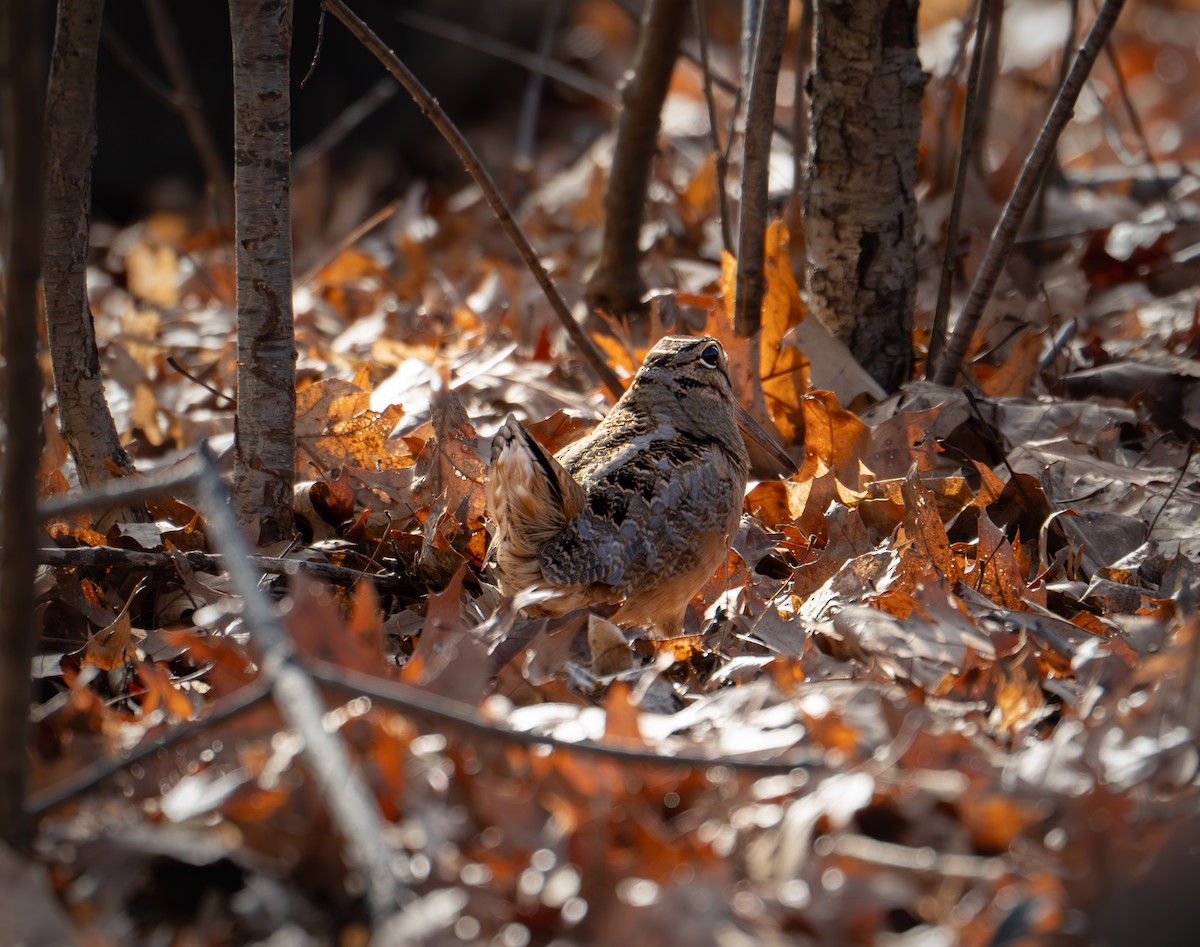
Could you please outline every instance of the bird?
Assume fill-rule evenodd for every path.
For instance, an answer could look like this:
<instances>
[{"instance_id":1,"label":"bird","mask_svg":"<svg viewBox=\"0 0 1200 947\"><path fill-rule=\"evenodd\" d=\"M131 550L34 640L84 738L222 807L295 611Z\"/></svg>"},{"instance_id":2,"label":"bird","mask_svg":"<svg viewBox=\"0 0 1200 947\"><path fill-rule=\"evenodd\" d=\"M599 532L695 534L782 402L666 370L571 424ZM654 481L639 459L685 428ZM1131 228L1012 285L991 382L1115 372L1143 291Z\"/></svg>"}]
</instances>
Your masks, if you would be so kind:
<instances>
[{"instance_id":1,"label":"bird","mask_svg":"<svg viewBox=\"0 0 1200 947\"><path fill-rule=\"evenodd\" d=\"M612 619L621 626L643 628L652 639L682 637L687 604L724 560L740 521L750 462L741 432L724 349L714 337L667 336L651 349L627 390L591 434L552 455L510 414L493 439L486 490L487 508L494 530L491 548L500 591L511 596L537 588L527 614L559 616L579 607L604 604L618 605Z\"/></svg>"}]
</instances>

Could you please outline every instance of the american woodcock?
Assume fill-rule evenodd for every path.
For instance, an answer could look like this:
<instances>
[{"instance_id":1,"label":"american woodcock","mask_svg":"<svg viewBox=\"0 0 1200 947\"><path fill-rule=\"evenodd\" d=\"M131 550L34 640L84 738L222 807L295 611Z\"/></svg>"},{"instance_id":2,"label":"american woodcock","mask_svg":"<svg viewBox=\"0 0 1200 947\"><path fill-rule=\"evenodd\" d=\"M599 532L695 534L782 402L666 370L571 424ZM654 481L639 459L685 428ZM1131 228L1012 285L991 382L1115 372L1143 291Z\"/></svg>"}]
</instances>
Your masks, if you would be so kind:
<instances>
[{"instance_id":1,"label":"american woodcock","mask_svg":"<svg viewBox=\"0 0 1200 947\"><path fill-rule=\"evenodd\" d=\"M526 609L531 613L557 615L588 604L621 603L614 619L622 625L645 627L662 638L682 634L686 605L724 559L739 521L750 462L738 425L724 350L713 338L665 337L650 351L628 390L590 435L552 456L511 415L493 440L487 492L488 511L495 526L493 546L501 589L510 596L534 587L545 588L551 596Z\"/></svg>"}]
</instances>

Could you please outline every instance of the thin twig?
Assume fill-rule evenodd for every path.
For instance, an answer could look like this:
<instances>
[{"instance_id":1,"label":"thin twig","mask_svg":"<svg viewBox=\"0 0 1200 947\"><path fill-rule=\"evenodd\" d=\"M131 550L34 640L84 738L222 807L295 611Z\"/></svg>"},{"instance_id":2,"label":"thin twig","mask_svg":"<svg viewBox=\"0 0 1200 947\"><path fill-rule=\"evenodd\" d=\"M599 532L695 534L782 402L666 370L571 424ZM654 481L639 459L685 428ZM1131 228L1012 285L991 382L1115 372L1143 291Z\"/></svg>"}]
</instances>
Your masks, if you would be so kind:
<instances>
[{"instance_id":1,"label":"thin twig","mask_svg":"<svg viewBox=\"0 0 1200 947\"><path fill-rule=\"evenodd\" d=\"M192 83L178 35L162 0L143 0L159 54L176 94L171 99L182 121L214 192L214 204L219 225L232 225L234 213L233 186L227 168L228 162L221 154L203 111L201 99Z\"/></svg>"},{"instance_id":2,"label":"thin twig","mask_svg":"<svg viewBox=\"0 0 1200 947\"><path fill-rule=\"evenodd\" d=\"M54 498L40 505L38 511L42 520L64 517L88 510L122 506L193 487L198 481L202 468L201 462L195 457L190 457L172 469L147 477L125 477L96 484L82 493L66 495Z\"/></svg>"},{"instance_id":3,"label":"thin twig","mask_svg":"<svg viewBox=\"0 0 1200 947\"><path fill-rule=\"evenodd\" d=\"M41 547L36 553L37 563L72 569L121 569L151 572L174 572L179 557L185 560L191 569L218 575L228 569L221 555L198 552L167 552L148 550L132 550L106 546L72 548ZM325 562L256 555L252 557L253 564L262 572L287 576L305 573L341 587L350 588L363 579L370 580L380 592L391 594L414 600L422 596L424 589L413 581L403 576L391 574L369 574L360 569L341 566Z\"/></svg>"},{"instance_id":4,"label":"thin twig","mask_svg":"<svg viewBox=\"0 0 1200 947\"><path fill-rule=\"evenodd\" d=\"M513 161L514 179L512 183L517 201L528 186L535 165L534 153L538 120L544 89L545 67L549 60L561 13L561 0L549 0L543 13L543 22L537 50L537 68L531 71L523 97L516 133Z\"/></svg>"},{"instance_id":5,"label":"thin twig","mask_svg":"<svg viewBox=\"0 0 1200 947\"><path fill-rule=\"evenodd\" d=\"M952 853L940 853L929 847L917 848L879 840L866 836L854 834L838 834L831 839L831 853L868 864L948 878L986 881L998 879L1010 871L1012 866L1006 858L994 856L982 856Z\"/></svg>"},{"instance_id":6,"label":"thin twig","mask_svg":"<svg viewBox=\"0 0 1200 947\"><path fill-rule=\"evenodd\" d=\"M321 259L309 267L297 280L297 287L306 287L316 280L323 269L331 264L339 256L372 231L392 217L404 204L404 198L397 198L372 215L339 240L335 246L323 253Z\"/></svg>"},{"instance_id":7,"label":"thin twig","mask_svg":"<svg viewBox=\"0 0 1200 947\"><path fill-rule=\"evenodd\" d=\"M761 310L764 291L764 266L765 234L768 212L768 182L774 112L778 79L787 29L787 0L763 0L747 107L741 194L735 303L733 325L735 334L745 339L756 335L761 327Z\"/></svg>"},{"instance_id":8,"label":"thin twig","mask_svg":"<svg viewBox=\"0 0 1200 947\"><path fill-rule=\"evenodd\" d=\"M712 71L711 76L714 85L735 98L735 113L744 91L739 81L732 79L718 71ZM702 68L701 58L699 48L686 41L680 45L680 55L692 65L698 69ZM627 16L636 21L640 21L641 9L629 0L612 0ZM790 141L791 130L777 121L773 126L775 134L783 141Z\"/></svg>"},{"instance_id":9,"label":"thin twig","mask_svg":"<svg viewBox=\"0 0 1200 947\"><path fill-rule=\"evenodd\" d=\"M80 796L100 783L139 762L179 743L200 735L213 725L236 716L257 705L270 694L269 682L263 678L258 678L226 697L213 702L205 713L197 719L186 721L140 744L128 753L117 756L108 756L94 761L65 779L27 798L26 807L30 815L37 816Z\"/></svg>"},{"instance_id":10,"label":"thin twig","mask_svg":"<svg viewBox=\"0 0 1200 947\"><path fill-rule=\"evenodd\" d=\"M385 78L378 81L358 99L340 113L337 118L314 138L296 152L294 159L294 170L297 174L330 151L343 140L357 127L396 95L396 85L390 80Z\"/></svg>"},{"instance_id":11,"label":"thin twig","mask_svg":"<svg viewBox=\"0 0 1200 947\"><path fill-rule=\"evenodd\" d=\"M199 378L183 366L172 354L166 360L169 367L190 381L217 397L225 400L231 407L236 405L236 396L223 392Z\"/></svg>"},{"instance_id":12,"label":"thin twig","mask_svg":"<svg viewBox=\"0 0 1200 947\"><path fill-rule=\"evenodd\" d=\"M1079 93L1114 27L1125 0L1105 0L1055 101L992 235L985 257L935 377L937 383L948 386L954 383L982 314L1014 245L1020 226L1053 155L1061 132L1072 116Z\"/></svg>"},{"instance_id":13,"label":"thin twig","mask_svg":"<svg viewBox=\"0 0 1200 947\"><path fill-rule=\"evenodd\" d=\"M1184 464L1171 488L1147 529L1146 537L1151 538L1160 518L1178 490L1198 449L1196 441L1190 441L1187 447L1187 457Z\"/></svg>"},{"instance_id":14,"label":"thin twig","mask_svg":"<svg viewBox=\"0 0 1200 947\"><path fill-rule=\"evenodd\" d=\"M708 114L710 135L718 194L721 233L723 246L727 253L734 253L734 246L726 183L728 164L728 153L721 144L713 86L713 82L708 53L707 28L705 17L705 0L695 0L693 7L703 81L703 87Z\"/></svg>"},{"instance_id":15,"label":"thin twig","mask_svg":"<svg viewBox=\"0 0 1200 947\"><path fill-rule=\"evenodd\" d=\"M311 676L322 683L419 716L447 723L468 731L506 742L529 746L543 746L574 753L661 767L706 768L720 766L736 771L755 774L784 773L800 770L811 771L820 767L810 760L757 760L689 754L667 755L640 748L587 741L571 741L547 735L511 729L487 721L472 707L409 685L376 677L305 656L300 659Z\"/></svg>"},{"instance_id":16,"label":"thin twig","mask_svg":"<svg viewBox=\"0 0 1200 947\"><path fill-rule=\"evenodd\" d=\"M297 659L293 645L271 600L259 590L260 572L253 565L250 546L233 513L228 489L217 471L214 458L206 442L201 444L197 457L202 470L196 494L206 516L209 532L223 553L233 589L242 599L242 615L259 659L262 676L269 680L274 700L286 724L295 729L304 742L305 759L329 807L330 816L345 840L347 860L362 874L371 915L378 923L393 913L400 901L412 901L413 893L402 886L391 869L391 851L384 838L385 819L358 766L354 764L341 738L323 727L324 706L319 690Z\"/></svg>"},{"instance_id":17,"label":"thin twig","mask_svg":"<svg viewBox=\"0 0 1200 947\"><path fill-rule=\"evenodd\" d=\"M948 316L957 257L957 244L975 126L980 70L982 62L992 0L980 0L975 26L975 33L966 86L951 208L947 224L940 282L927 355L925 377L931 377L945 343Z\"/></svg>"},{"instance_id":18,"label":"thin twig","mask_svg":"<svg viewBox=\"0 0 1200 947\"><path fill-rule=\"evenodd\" d=\"M605 359L604 355L576 320L511 211L491 176L483 166L473 149L439 104L412 73L362 20L341 0L323 0L324 4L406 89L423 112L451 146L483 194L502 228L545 294L559 320L604 387L615 400L623 391L618 375Z\"/></svg>"},{"instance_id":19,"label":"thin twig","mask_svg":"<svg viewBox=\"0 0 1200 947\"><path fill-rule=\"evenodd\" d=\"M299 83L299 89L304 90L308 82L314 74L318 65L323 47L325 26L327 17L323 6L319 12L319 18L317 28L317 39L307 72Z\"/></svg>"},{"instance_id":20,"label":"thin twig","mask_svg":"<svg viewBox=\"0 0 1200 947\"><path fill-rule=\"evenodd\" d=\"M647 288L639 269L642 257L640 239L646 212L650 177L661 126L661 117L680 43L690 0L650 0L645 7L632 62L620 84L621 101L603 197L604 218L598 258L586 284L584 296L589 306L620 318L643 308Z\"/></svg>"},{"instance_id":21,"label":"thin twig","mask_svg":"<svg viewBox=\"0 0 1200 947\"><path fill-rule=\"evenodd\" d=\"M393 18L399 23L513 64L561 83L605 104L614 106L619 104L619 96L612 87L593 78L582 72L552 60L546 59L497 38L449 21L408 9L399 9L393 12Z\"/></svg>"}]
</instances>

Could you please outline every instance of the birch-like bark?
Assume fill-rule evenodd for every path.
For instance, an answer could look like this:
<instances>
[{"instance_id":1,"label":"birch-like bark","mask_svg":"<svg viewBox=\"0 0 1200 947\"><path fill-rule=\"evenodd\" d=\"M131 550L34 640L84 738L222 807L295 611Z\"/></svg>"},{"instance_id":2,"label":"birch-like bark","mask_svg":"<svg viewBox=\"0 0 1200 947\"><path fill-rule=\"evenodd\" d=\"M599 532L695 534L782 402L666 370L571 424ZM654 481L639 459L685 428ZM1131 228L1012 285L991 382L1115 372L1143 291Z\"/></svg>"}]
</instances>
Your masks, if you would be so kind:
<instances>
[{"instance_id":1,"label":"birch-like bark","mask_svg":"<svg viewBox=\"0 0 1200 947\"><path fill-rule=\"evenodd\" d=\"M96 69L103 0L60 0L46 103L47 115L53 117L46 127L47 171L43 252L47 334L58 402L60 430L73 455L81 485L89 487L111 478L116 470L131 472L134 466L121 444L105 396L94 327L86 290L86 270L89 245L92 167L96 146Z\"/></svg>"},{"instance_id":2,"label":"birch-like bark","mask_svg":"<svg viewBox=\"0 0 1200 947\"><path fill-rule=\"evenodd\" d=\"M291 158L289 63L292 27L291 0L230 0L235 114L235 232L238 323L238 361L234 491L234 505L239 520L263 547L292 536L295 448L295 350L292 299L292 255L289 187Z\"/></svg>"},{"instance_id":3,"label":"birch-like bark","mask_svg":"<svg viewBox=\"0 0 1200 947\"><path fill-rule=\"evenodd\" d=\"M584 292L590 306L619 314L639 308L645 288L637 268L640 260L639 241L651 165L657 143L661 111L680 44L681 35L690 0L652 0L645 9L633 64L621 87L621 103L613 155L604 197L605 221L600 258Z\"/></svg>"},{"instance_id":4,"label":"birch-like bark","mask_svg":"<svg viewBox=\"0 0 1200 947\"><path fill-rule=\"evenodd\" d=\"M925 81L916 52L917 0L863 0L854 3L816 0L808 146L804 180L804 226L809 263L806 276L809 309L849 347L860 363L886 389L895 390L910 374L912 317L916 283L915 246L915 185L922 91Z\"/></svg>"}]
</instances>

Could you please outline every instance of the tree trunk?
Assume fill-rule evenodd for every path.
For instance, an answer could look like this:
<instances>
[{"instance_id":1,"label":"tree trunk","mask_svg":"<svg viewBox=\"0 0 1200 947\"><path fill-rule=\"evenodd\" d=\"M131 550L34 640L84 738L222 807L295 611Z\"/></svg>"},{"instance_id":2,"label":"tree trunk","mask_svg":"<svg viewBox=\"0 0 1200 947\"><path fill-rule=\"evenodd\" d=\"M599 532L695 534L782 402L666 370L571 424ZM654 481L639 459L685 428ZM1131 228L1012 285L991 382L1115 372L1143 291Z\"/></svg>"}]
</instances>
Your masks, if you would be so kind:
<instances>
[{"instance_id":1,"label":"tree trunk","mask_svg":"<svg viewBox=\"0 0 1200 947\"><path fill-rule=\"evenodd\" d=\"M86 488L112 478L114 470L133 471L133 464L121 444L106 402L92 316L86 293L86 271L89 243L92 164L96 147L96 68L103 0L60 0L46 103L47 114L55 119L46 126L47 170L44 242L44 286L48 339L58 401L61 433L71 450L81 484Z\"/></svg>"},{"instance_id":2,"label":"tree trunk","mask_svg":"<svg viewBox=\"0 0 1200 947\"><path fill-rule=\"evenodd\" d=\"M741 206L734 318L734 331L739 337L748 338L757 334L761 327L761 309L764 290L764 263L765 231L768 215L768 177L778 79L787 30L787 0L765 0L761 5L760 25L755 45L748 97L741 186Z\"/></svg>"},{"instance_id":3,"label":"tree trunk","mask_svg":"<svg viewBox=\"0 0 1200 947\"><path fill-rule=\"evenodd\" d=\"M653 0L646 6L632 68L622 85L616 140L604 198L605 220L601 256L584 292L590 306L619 314L639 308L645 288L637 268L640 260L639 240L651 164L657 143L661 111L680 44L682 29L690 0Z\"/></svg>"},{"instance_id":4,"label":"tree trunk","mask_svg":"<svg viewBox=\"0 0 1200 947\"><path fill-rule=\"evenodd\" d=\"M910 375L912 313L915 296L915 182L922 92L925 80L915 51L917 0L863 0L854 3L816 0L808 146L804 180L804 225L808 257L807 284L809 309L848 346L862 365L886 389L896 389Z\"/></svg>"},{"instance_id":5,"label":"tree trunk","mask_svg":"<svg viewBox=\"0 0 1200 947\"><path fill-rule=\"evenodd\" d=\"M289 187L291 158L289 64L292 29L290 0L230 0L235 114L235 229L238 324L238 393L235 452L234 503L239 520L245 527L257 523L257 542L265 546L291 537L293 526L293 495L295 452L295 350L292 302L292 255Z\"/></svg>"},{"instance_id":6,"label":"tree trunk","mask_svg":"<svg viewBox=\"0 0 1200 947\"><path fill-rule=\"evenodd\" d=\"M37 634L34 624L34 583L37 528L35 477L40 453L39 426L41 420L42 380L37 361L38 282L41 263L40 239L44 195L42 122L45 99L45 65L40 4L9 1L0 4L0 113L3 117L4 181L4 280L6 293L3 329L5 424L3 476L3 523L0 529L0 839L13 846L24 846L30 835L25 809L29 713L31 697L30 666Z\"/></svg>"}]
</instances>

